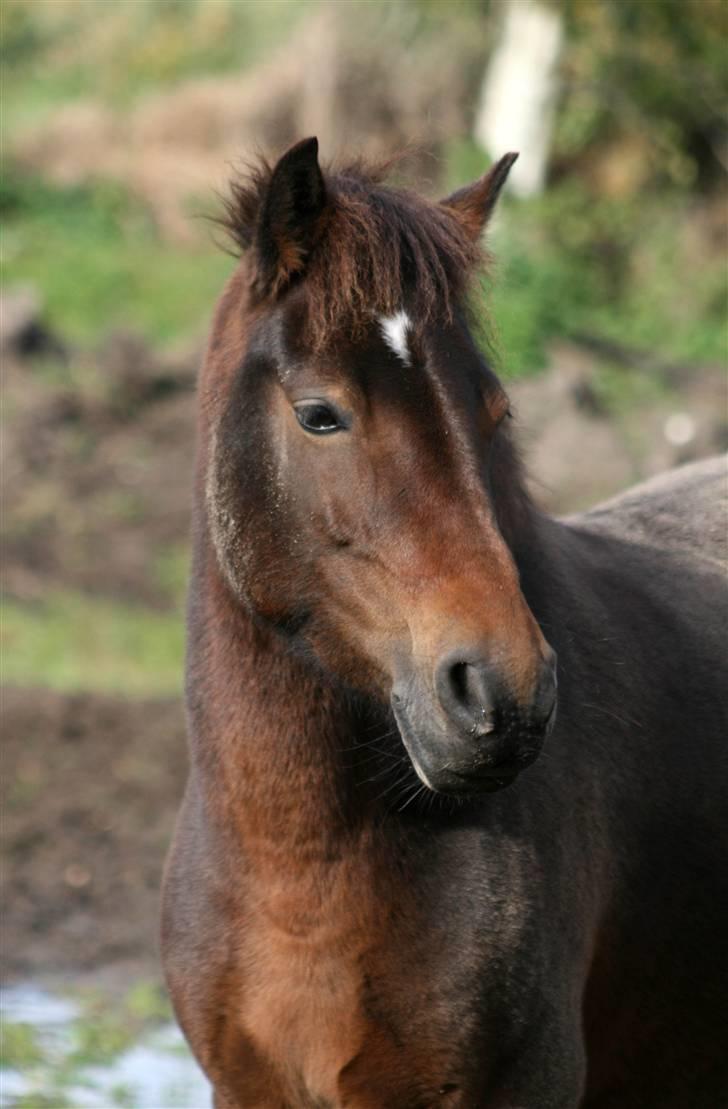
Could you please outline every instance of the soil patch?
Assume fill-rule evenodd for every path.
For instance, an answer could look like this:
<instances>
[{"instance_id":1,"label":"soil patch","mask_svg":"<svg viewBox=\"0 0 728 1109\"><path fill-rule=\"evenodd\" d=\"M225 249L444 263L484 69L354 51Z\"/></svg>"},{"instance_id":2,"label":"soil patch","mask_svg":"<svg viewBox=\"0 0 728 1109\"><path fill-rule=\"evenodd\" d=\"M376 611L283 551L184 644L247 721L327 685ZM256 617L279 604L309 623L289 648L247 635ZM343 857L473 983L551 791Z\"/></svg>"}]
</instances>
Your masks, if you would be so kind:
<instances>
[{"instance_id":1,"label":"soil patch","mask_svg":"<svg viewBox=\"0 0 728 1109\"><path fill-rule=\"evenodd\" d=\"M162 608L179 600L164 562L165 552L184 549L187 540L194 451L194 375L200 353L194 348L180 356L161 358L135 336L118 334L109 338L97 352L72 352L68 367L40 365L11 354L4 358L2 465L2 496L4 508L4 589L20 599L39 599L55 588L73 589Z\"/></svg>"},{"instance_id":2,"label":"soil patch","mask_svg":"<svg viewBox=\"0 0 728 1109\"><path fill-rule=\"evenodd\" d=\"M4 909L1 969L3 978L72 974L130 962L137 972L157 976L159 895L163 863L186 778L187 758L182 708L178 701L133 702L90 695L63 696L43 690L5 689L2 693L4 760L2 794L3 865L0 892Z\"/></svg>"}]
</instances>

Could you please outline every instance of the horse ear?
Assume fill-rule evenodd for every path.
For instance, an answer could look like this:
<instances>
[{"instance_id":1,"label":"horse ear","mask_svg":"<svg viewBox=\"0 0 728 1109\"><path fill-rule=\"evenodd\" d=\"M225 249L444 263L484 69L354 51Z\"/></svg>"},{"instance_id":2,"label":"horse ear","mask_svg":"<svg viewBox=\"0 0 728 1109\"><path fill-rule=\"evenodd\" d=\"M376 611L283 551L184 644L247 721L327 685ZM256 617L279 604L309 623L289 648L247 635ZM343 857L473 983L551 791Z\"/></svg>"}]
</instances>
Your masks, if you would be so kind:
<instances>
[{"instance_id":1,"label":"horse ear","mask_svg":"<svg viewBox=\"0 0 728 1109\"><path fill-rule=\"evenodd\" d=\"M477 181L457 191L440 203L455 213L472 237L477 240L490 218L499 195L512 166L518 158L518 153L510 152L505 155L492 167L490 171Z\"/></svg>"},{"instance_id":2,"label":"horse ear","mask_svg":"<svg viewBox=\"0 0 728 1109\"><path fill-rule=\"evenodd\" d=\"M318 139L313 137L304 140L291 147L280 159L273 170L259 210L255 238L257 268L255 286L261 294L278 293L292 277L304 269L306 259L316 239L321 215L326 204L326 191L323 177L318 161Z\"/></svg>"}]
</instances>

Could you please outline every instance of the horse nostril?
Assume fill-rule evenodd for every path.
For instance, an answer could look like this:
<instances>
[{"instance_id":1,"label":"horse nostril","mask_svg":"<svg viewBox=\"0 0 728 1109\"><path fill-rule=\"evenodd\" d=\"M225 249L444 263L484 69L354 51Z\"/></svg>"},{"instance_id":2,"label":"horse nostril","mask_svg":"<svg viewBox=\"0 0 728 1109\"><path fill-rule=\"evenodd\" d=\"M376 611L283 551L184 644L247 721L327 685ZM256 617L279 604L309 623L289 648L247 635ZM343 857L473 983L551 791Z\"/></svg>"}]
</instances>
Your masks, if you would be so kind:
<instances>
[{"instance_id":1,"label":"horse nostril","mask_svg":"<svg viewBox=\"0 0 728 1109\"><path fill-rule=\"evenodd\" d=\"M437 669L435 679L437 691L442 707L450 718L473 735L486 735L494 729L494 705L490 689L489 676L485 664L477 661L466 661L459 657L448 657L441 662Z\"/></svg>"},{"instance_id":2,"label":"horse nostril","mask_svg":"<svg viewBox=\"0 0 728 1109\"><path fill-rule=\"evenodd\" d=\"M456 699L461 702L465 701L467 697L467 687L468 683L467 674L468 664L463 662L457 662L450 667L450 680L452 691Z\"/></svg>"}]
</instances>

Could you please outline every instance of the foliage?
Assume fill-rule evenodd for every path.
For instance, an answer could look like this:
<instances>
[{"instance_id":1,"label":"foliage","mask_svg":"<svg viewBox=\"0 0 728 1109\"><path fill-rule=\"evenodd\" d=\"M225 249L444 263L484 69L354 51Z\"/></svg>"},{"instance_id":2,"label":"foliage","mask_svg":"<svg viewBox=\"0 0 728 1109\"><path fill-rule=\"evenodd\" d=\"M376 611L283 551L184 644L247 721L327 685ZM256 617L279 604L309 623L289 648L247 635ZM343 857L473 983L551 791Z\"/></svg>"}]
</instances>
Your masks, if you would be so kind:
<instances>
[{"instance_id":1,"label":"foliage","mask_svg":"<svg viewBox=\"0 0 728 1109\"><path fill-rule=\"evenodd\" d=\"M516 373L545 366L549 341L586 334L612 340L627 347L651 353L658 362L724 363L726 352L726 270L719 256L709 253L689 236L682 238L675 228L688 224L690 203L680 196L656 201L647 212L639 199L628 202L605 198L595 201L584 187L566 184L552 190L540 201L509 207L497 244L498 256L503 259L493 288L492 313L499 327L505 355L515 363L511 367Z\"/></svg>"},{"instance_id":2,"label":"foliage","mask_svg":"<svg viewBox=\"0 0 728 1109\"><path fill-rule=\"evenodd\" d=\"M481 311L497 359L506 377L517 377L545 367L550 342L582 333L601 336L652 353L657 361L723 363L726 355L726 272L722 254L710 251L696 226L695 202L679 190L664 190L646 206L642 196L595 195L585 180L568 178L554 184L542 197L524 202L505 198L490 230L489 245L495 259L483 284ZM448 151L448 186L482 173L483 157L473 145L459 142Z\"/></svg>"},{"instance_id":3,"label":"foliage","mask_svg":"<svg viewBox=\"0 0 728 1109\"><path fill-rule=\"evenodd\" d=\"M624 149L636 144L643 153L640 180L632 184L660 189L673 184L683 188L723 184L726 164L721 148L728 97L728 69L725 63L725 45L728 32L728 6L721 0L622 0L618 3L568 0L561 6L566 16L567 41L562 74L564 91L559 108L555 159L606 155L618 159Z\"/></svg>"}]
</instances>

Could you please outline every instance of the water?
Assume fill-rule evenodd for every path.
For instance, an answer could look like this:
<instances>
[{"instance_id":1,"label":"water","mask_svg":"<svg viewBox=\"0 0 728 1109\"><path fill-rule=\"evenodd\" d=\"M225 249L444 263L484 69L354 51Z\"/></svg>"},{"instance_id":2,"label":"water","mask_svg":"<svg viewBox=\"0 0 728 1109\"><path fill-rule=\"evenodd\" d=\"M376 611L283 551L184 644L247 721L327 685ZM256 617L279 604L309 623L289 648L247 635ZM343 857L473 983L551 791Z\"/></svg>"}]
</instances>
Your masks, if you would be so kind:
<instances>
[{"instance_id":1,"label":"water","mask_svg":"<svg viewBox=\"0 0 728 1109\"><path fill-rule=\"evenodd\" d=\"M116 1012L108 1005L51 993L30 984L0 990L0 1018L3 1034L3 1058L0 1067L0 1108L8 1109L211 1109L211 1089L191 1056L178 1028L170 1021L161 1021L147 1001L147 1013L140 1001L155 994L131 992Z\"/></svg>"}]
</instances>

